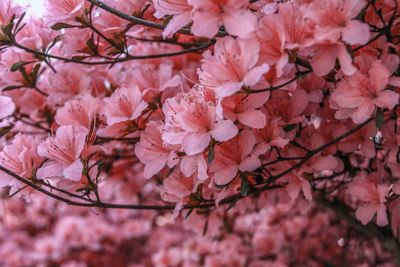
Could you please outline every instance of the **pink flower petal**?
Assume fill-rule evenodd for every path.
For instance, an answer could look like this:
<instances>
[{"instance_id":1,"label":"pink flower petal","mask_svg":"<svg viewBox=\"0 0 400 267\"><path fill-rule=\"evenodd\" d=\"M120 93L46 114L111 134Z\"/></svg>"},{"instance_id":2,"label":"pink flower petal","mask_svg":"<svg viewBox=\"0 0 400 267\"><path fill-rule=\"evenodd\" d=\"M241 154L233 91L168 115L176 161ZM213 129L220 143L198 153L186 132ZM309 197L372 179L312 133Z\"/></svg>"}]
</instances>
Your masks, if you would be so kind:
<instances>
[{"instance_id":1,"label":"pink flower petal","mask_svg":"<svg viewBox=\"0 0 400 267\"><path fill-rule=\"evenodd\" d=\"M331 45L328 45L318 49L317 53L314 57L311 62L311 65L313 70L316 75L321 77L329 73L333 68L335 64L336 60L336 47Z\"/></svg>"},{"instance_id":2,"label":"pink flower petal","mask_svg":"<svg viewBox=\"0 0 400 267\"><path fill-rule=\"evenodd\" d=\"M227 141L232 138L238 134L238 129L232 121L228 120L221 120L214 125L213 129L209 132L210 134L215 140L223 142L223 141Z\"/></svg>"},{"instance_id":3,"label":"pink flower petal","mask_svg":"<svg viewBox=\"0 0 400 267\"><path fill-rule=\"evenodd\" d=\"M238 171L238 166L236 165L231 165L224 168L214 173L214 180L217 185L223 185L227 184L232 181L235 177Z\"/></svg>"},{"instance_id":4,"label":"pink flower petal","mask_svg":"<svg viewBox=\"0 0 400 267\"><path fill-rule=\"evenodd\" d=\"M243 172L248 171L253 171L261 166L261 162L258 157L252 156L250 156L243 159L242 160L239 166L239 170Z\"/></svg>"},{"instance_id":5,"label":"pink flower petal","mask_svg":"<svg viewBox=\"0 0 400 267\"><path fill-rule=\"evenodd\" d=\"M377 210L377 221L376 219L377 225L382 227L387 225L388 224L388 220L386 212L386 206L384 205L380 205L380 206Z\"/></svg>"},{"instance_id":6,"label":"pink flower petal","mask_svg":"<svg viewBox=\"0 0 400 267\"><path fill-rule=\"evenodd\" d=\"M339 44L338 47L338 52L337 57L339 61L341 68L342 72L346 75L350 75L354 74L357 70L357 69L352 63L352 58L351 56L344 45L345 44Z\"/></svg>"},{"instance_id":7,"label":"pink flower petal","mask_svg":"<svg viewBox=\"0 0 400 267\"><path fill-rule=\"evenodd\" d=\"M246 75L243 80L243 84L246 85L251 86L259 82L263 74L267 73L269 71L269 67L268 64L262 64L262 65L255 67L249 71Z\"/></svg>"},{"instance_id":8,"label":"pink flower petal","mask_svg":"<svg viewBox=\"0 0 400 267\"><path fill-rule=\"evenodd\" d=\"M220 25L220 21L219 17L214 14L210 12L201 12L194 10L192 14L192 18L193 22L191 29L191 31L194 35L204 37L211 38L215 36L218 31ZM191 2L190 0L189 3Z\"/></svg>"},{"instance_id":9,"label":"pink flower petal","mask_svg":"<svg viewBox=\"0 0 400 267\"><path fill-rule=\"evenodd\" d=\"M360 106L357 109L351 116L352 119L354 123L361 123L365 121L372 116L373 113L375 109L374 105L371 103L365 103Z\"/></svg>"},{"instance_id":10,"label":"pink flower petal","mask_svg":"<svg viewBox=\"0 0 400 267\"><path fill-rule=\"evenodd\" d=\"M247 38L255 31L257 22L257 16L249 10L245 9L228 9L223 16L223 22L227 32L233 35L237 36L241 38Z\"/></svg>"},{"instance_id":11,"label":"pink flower petal","mask_svg":"<svg viewBox=\"0 0 400 267\"><path fill-rule=\"evenodd\" d=\"M209 144L211 140L210 134L206 133L189 133L184 137L183 144L182 143L184 152L188 155L194 155L201 152L205 150Z\"/></svg>"},{"instance_id":12,"label":"pink flower petal","mask_svg":"<svg viewBox=\"0 0 400 267\"><path fill-rule=\"evenodd\" d=\"M259 129L264 128L266 125L266 117L264 113L259 110L247 110L242 113L238 115L238 120L243 124L252 128Z\"/></svg>"},{"instance_id":13,"label":"pink flower petal","mask_svg":"<svg viewBox=\"0 0 400 267\"><path fill-rule=\"evenodd\" d=\"M46 161L37 171L36 176L37 178L42 180L44 179L58 177L62 177L63 169L62 165L54 161Z\"/></svg>"},{"instance_id":14,"label":"pink flower petal","mask_svg":"<svg viewBox=\"0 0 400 267\"><path fill-rule=\"evenodd\" d=\"M374 205L364 205L366 206L362 206L357 209L355 215L356 213L356 218L361 221L364 225L370 222L376 212L376 209L372 206Z\"/></svg>"},{"instance_id":15,"label":"pink flower petal","mask_svg":"<svg viewBox=\"0 0 400 267\"><path fill-rule=\"evenodd\" d=\"M63 169L63 174L66 179L69 179L75 181L79 181L81 178L82 177L83 165L80 159L77 159L71 164Z\"/></svg>"},{"instance_id":16,"label":"pink flower petal","mask_svg":"<svg viewBox=\"0 0 400 267\"><path fill-rule=\"evenodd\" d=\"M186 12L186 13L179 14L174 16L173 17L169 22L167 26L164 30L162 34L162 35L164 39L170 37L180 29L187 25L191 21L191 17L190 12Z\"/></svg>"},{"instance_id":17,"label":"pink flower petal","mask_svg":"<svg viewBox=\"0 0 400 267\"><path fill-rule=\"evenodd\" d=\"M0 96L0 119L2 119L11 115L14 113L16 107L14 103L10 97L4 96Z\"/></svg>"},{"instance_id":18,"label":"pink flower petal","mask_svg":"<svg viewBox=\"0 0 400 267\"><path fill-rule=\"evenodd\" d=\"M396 92L388 90L381 92L376 100L375 104L379 107L385 108L392 109L398 104L399 104L399 94L396 93Z\"/></svg>"},{"instance_id":19,"label":"pink flower petal","mask_svg":"<svg viewBox=\"0 0 400 267\"><path fill-rule=\"evenodd\" d=\"M164 167L166 163L166 161L162 159L157 160L147 161L145 165L144 172L143 174L145 178L150 178L161 171Z\"/></svg>"},{"instance_id":20,"label":"pink flower petal","mask_svg":"<svg viewBox=\"0 0 400 267\"><path fill-rule=\"evenodd\" d=\"M360 45L367 43L370 37L370 35L369 26L365 23L363 23L357 20L352 20L347 23L346 27L342 30L342 39L347 43L351 45L361 44Z\"/></svg>"}]
</instances>

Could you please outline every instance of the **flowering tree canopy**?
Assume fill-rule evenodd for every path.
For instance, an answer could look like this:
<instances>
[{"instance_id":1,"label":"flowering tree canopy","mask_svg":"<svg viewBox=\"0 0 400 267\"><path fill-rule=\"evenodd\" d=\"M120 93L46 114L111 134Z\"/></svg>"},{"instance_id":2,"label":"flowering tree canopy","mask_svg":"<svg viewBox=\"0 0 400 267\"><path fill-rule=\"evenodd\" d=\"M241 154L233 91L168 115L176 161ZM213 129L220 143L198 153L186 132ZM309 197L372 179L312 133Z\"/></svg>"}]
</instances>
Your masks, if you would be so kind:
<instances>
[{"instance_id":1,"label":"flowering tree canopy","mask_svg":"<svg viewBox=\"0 0 400 267\"><path fill-rule=\"evenodd\" d=\"M155 266L159 267L292 266L397 266L400 262L400 58L400 1L396 0L124 0L45 0L46 11L42 18L31 17L11 0L0 0L0 185L3 198L0 210L0 266Z\"/></svg>"}]
</instances>

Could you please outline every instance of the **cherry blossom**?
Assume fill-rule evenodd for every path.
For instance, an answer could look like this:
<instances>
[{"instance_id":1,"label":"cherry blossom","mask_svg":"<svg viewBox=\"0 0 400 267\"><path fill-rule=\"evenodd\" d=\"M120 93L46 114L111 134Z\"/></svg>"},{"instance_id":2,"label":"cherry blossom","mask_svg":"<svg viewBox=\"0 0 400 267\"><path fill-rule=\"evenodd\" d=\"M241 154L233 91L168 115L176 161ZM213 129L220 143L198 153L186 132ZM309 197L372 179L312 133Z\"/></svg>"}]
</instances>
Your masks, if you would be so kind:
<instances>
[{"instance_id":1,"label":"cherry blossom","mask_svg":"<svg viewBox=\"0 0 400 267\"><path fill-rule=\"evenodd\" d=\"M309 10L306 11L306 16L316 22L316 27L315 36L317 40L328 40L332 42L337 41L340 37L347 43L352 45L357 44L365 44L369 38L369 29L367 24L363 23L356 19L355 19L366 5L366 1L362 0L348 0L350 1L336 0L332 1L328 0L324 0L316 2L309 5Z\"/></svg>"},{"instance_id":2,"label":"cherry blossom","mask_svg":"<svg viewBox=\"0 0 400 267\"><path fill-rule=\"evenodd\" d=\"M164 114L167 117L166 122L165 129L162 136L164 142L174 145L181 144L184 152L189 156L194 155L203 151L207 148L212 138L218 141L226 141L234 137L239 131L232 121L224 119L218 119L216 113L216 108L214 104L205 102L205 99L201 98L200 99L195 96L194 99L177 99L171 98L167 100L163 107Z\"/></svg>"},{"instance_id":3,"label":"cherry blossom","mask_svg":"<svg viewBox=\"0 0 400 267\"><path fill-rule=\"evenodd\" d=\"M396 92L389 90L385 90L389 79L389 71L384 67L380 61L375 61L372 65L367 74L364 74L359 72L342 81L332 95L330 103L331 107L338 110L335 115L336 118L341 119L350 117L356 123L361 123L370 117L376 109L378 107L391 109L399 102L399 96Z\"/></svg>"},{"instance_id":4,"label":"cherry blossom","mask_svg":"<svg viewBox=\"0 0 400 267\"><path fill-rule=\"evenodd\" d=\"M201 68L199 71L199 79L201 84L214 90L217 96L221 98L232 95L240 90L244 86L251 86L259 82L263 74L264 74L270 69L267 63L257 66L257 62L259 58L259 45L257 41L250 39L247 40L228 38L218 39L215 47L213 56L209 51L204 53Z\"/></svg>"},{"instance_id":5,"label":"cherry blossom","mask_svg":"<svg viewBox=\"0 0 400 267\"><path fill-rule=\"evenodd\" d=\"M180 29L187 25L191 22L192 11L193 7L189 5L187 0L154 0L154 6L156 10L154 16L159 19L167 15L173 16L171 20L169 21L167 26L163 32L163 38L170 37Z\"/></svg>"},{"instance_id":6,"label":"cherry blossom","mask_svg":"<svg viewBox=\"0 0 400 267\"><path fill-rule=\"evenodd\" d=\"M57 1L50 0L46 0L45 3L46 9L49 13L47 15L50 22L62 21L69 22L73 22L76 17L83 15L83 10L85 6L85 1L79 0L55 0Z\"/></svg>"},{"instance_id":7,"label":"cherry blossom","mask_svg":"<svg viewBox=\"0 0 400 267\"><path fill-rule=\"evenodd\" d=\"M86 144L87 129L83 127L76 127L71 125L58 127L54 137L52 136L47 138L46 141L38 146L38 154L49 159L37 170L37 179L57 178L62 177L75 181L79 181L81 178L83 169L83 165L80 156Z\"/></svg>"},{"instance_id":8,"label":"cherry blossom","mask_svg":"<svg viewBox=\"0 0 400 267\"><path fill-rule=\"evenodd\" d=\"M167 164L171 169L176 163L176 154L174 150L177 149L173 146L169 146L163 143L162 134L163 126L159 125L155 122L149 122L145 130L141 135L141 139L139 143L135 146L135 153L141 161L145 164L144 175L146 178L150 178L152 176L156 174Z\"/></svg>"},{"instance_id":9,"label":"cherry blossom","mask_svg":"<svg viewBox=\"0 0 400 267\"><path fill-rule=\"evenodd\" d=\"M225 98L222 103L224 109L224 113L225 117L233 121L237 119L241 123L245 125L256 129L260 129L266 127L266 118L265 114L261 111L256 109L262 107L268 98L268 93L264 93L263 95L259 94L257 95L253 94L248 96L243 94L237 94L233 96Z\"/></svg>"},{"instance_id":10,"label":"cherry blossom","mask_svg":"<svg viewBox=\"0 0 400 267\"><path fill-rule=\"evenodd\" d=\"M1 165L12 171L17 174L23 177L31 179L35 179L36 173L36 169L40 167L44 159L43 157L39 156L37 152L37 148L40 143L40 139L27 136L22 134L18 134L13 140L10 144L5 145L0 153L0 161ZM22 183L16 180L11 176L5 173L1 173L1 187L6 185L12 187L12 191L16 191L24 185Z\"/></svg>"},{"instance_id":11,"label":"cherry blossom","mask_svg":"<svg viewBox=\"0 0 400 267\"><path fill-rule=\"evenodd\" d=\"M10 97L4 96L0 96L0 107L1 105L0 112L0 118L5 118L13 114L16 108L16 107L13 101Z\"/></svg>"},{"instance_id":12,"label":"cherry blossom","mask_svg":"<svg viewBox=\"0 0 400 267\"><path fill-rule=\"evenodd\" d=\"M58 109L55 118L56 122L60 125L65 125L82 126L88 129L90 128L93 121L100 112L101 103L95 98L89 95L82 95L84 96L79 96L75 99L69 101L65 103L64 107Z\"/></svg>"},{"instance_id":13,"label":"cherry blossom","mask_svg":"<svg viewBox=\"0 0 400 267\"><path fill-rule=\"evenodd\" d=\"M189 4L193 6L192 16L193 18L193 23L191 30L195 35L209 37L213 37L218 31L220 24L223 24L225 28L230 34L243 38L247 38L254 32L257 21L257 16L247 9L248 1L244 0L212 1L214 0L188 0Z\"/></svg>"},{"instance_id":14,"label":"cherry blossom","mask_svg":"<svg viewBox=\"0 0 400 267\"><path fill-rule=\"evenodd\" d=\"M356 217L364 224L370 222L376 213L376 218L378 226L383 226L389 223L388 222L385 203L388 190L387 186L383 184L375 184L372 177L367 177L367 180L365 176L359 176L354 179L349 189L356 198L361 201L361 205L357 209L356 213ZM375 173L374 176L380 175Z\"/></svg>"},{"instance_id":15,"label":"cherry blossom","mask_svg":"<svg viewBox=\"0 0 400 267\"><path fill-rule=\"evenodd\" d=\"M226 184L236 177L238 171L244 172L248 171L252 171L261 166L261 162L257 157L265 151L263 146L256 146L256 140L252 132L245 130L240 132L238 136L230 141L216 146L215 150L216 156L211 168L211 170L214 174L213 178L216 183L220 185Z\"/></svg>"},{"instance_id":16,"label":"cherry blossom","mask_svg":"<svg viewBox=\"0 0 400 267\"><path fill-rule=\"evenodd\" d=\"M295 0L289 1L267 0L45 0L46 11L41 19L9 0L0 2L0 218L0 266L104 266L129 267L310 266L395 266L400 265L400 163L400 107L399 103L400 85L400 7L397 0Z\"/></svg>"},{"instance_id":17,"label":"cherry blossom","mask_svg":"<svg viewBox=\"0 0 400 267\"><path fill-rule=\"evenodd\" d=\"M121 122L132 120L138 118L148 105L147 103L142 100L142 95L138 88L138 87L129 88L127 87L122 87L117 89L116 89L110 97L104 99L105 104L104 111L105 117L106 115L108 125L112 125Z\"/></svg>"}]
</instances>

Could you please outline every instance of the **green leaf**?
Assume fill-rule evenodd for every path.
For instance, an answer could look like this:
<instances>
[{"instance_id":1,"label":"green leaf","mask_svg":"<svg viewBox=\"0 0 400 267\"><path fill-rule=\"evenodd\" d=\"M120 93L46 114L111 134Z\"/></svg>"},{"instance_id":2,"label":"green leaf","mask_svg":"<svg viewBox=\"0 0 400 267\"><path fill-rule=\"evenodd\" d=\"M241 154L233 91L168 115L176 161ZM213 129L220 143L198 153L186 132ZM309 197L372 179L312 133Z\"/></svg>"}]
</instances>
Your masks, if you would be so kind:
<instances>
[{"instance_id":1,"label":"green leaf","mask_svg":"<svg viewBox=\"0 0 400 267\"><path fill-rule=\"evenodd\" d=\"M36 64L31 72L31 76L34 81L38 80L37 79L38 74L41 66L40 64Z\"/></svg>"},{"instance_id":2,"label":"green leaf","mask_svg":"<svg viewBox=\"0 0 400 267\"><path fill-rule=\"evenodd\" d=\"M21 66L19 69L21 74L22 74L23 77L27 84L32 85L32 81L29 74L27 72L25 68L23 67L25 66Z\"/></svg>"},{"instance_id":3,"label":"green leaf","mask_svg":"<svg viewBox=\"0 0 400 267\"><path fill-rule=\"evenodd\" d=\"M22 62L17 62L12 65L10 70L13 72L15 72L21 69L21 67L22 67L28 64L32 63L33 62L29 62L21 61Z\"/></svg>"},{"instance_id":4,"label":"green leaf","mask_svg":"<svg viewBox=\"0 0 400 267\"><path fill-rule=\"evenodd\" d=\"M242 196L247 196L248 193L250 188L250 185L246 177L242 174L241 176L240 174L241 180L241 185L240 192Z\"/></svg>"},{"instance_id":5,"label":"green leaf","mask_svg":"<svg viewBox=\"0 0 400 267\"><path fill-rule=\"evenodd\" d=\"M289 132L297 127L297 124L289 124L285 126L284 126L283 130L286 132Z\"/></svg>"},{"instance_id":6,"label":"green leaf","mask_svg":"<svg viewBox=\"0 0 400 267\"><path fill-rule=\"evenodd\" d=\"M12 30L14 26L14 24L12 23L10 23L6 25L1 27L3 32L8 36L10 36L8 37L12 36Z\"/></svg>"},{"instance_id":7,"label":"green leaf","mask_svg":"<svg viewBox=\"0 0 400 267\"><path fill-rule=\"evenodd\" d=\"M71 59L75 61L78 61L79 62L84 60L89 57L87 56L73 56Z\"/></svg>"},{"instance_id":8,"label":"green leaf","mask_svg":"<svg viewBox=\"0 0 400 267\"><path fill-rule=\"evenodd\" d=\"M91 37L93 38L88 39L88 41L86 43L87 46L90 50L92 52L95 54L97 54L97 47L94 41L93 36Z\"/></svg>"},{"instance_id":9,"label":"green leaf","mask_svg":"<svg viewBox=\"0 0 400 267\"><path fill-rule=\"evenodd\" d=\"M18 19L18 20L15 26L14 27L14 36L15 36L23 29L26 24L25 22L23 25L22 23L24 18L26 14L26 12L24 12ZM20 25L22 24L22 26Z\"/></svg>"},{"instance_id":10,"label":"green leaf","mask_svg":"<svg viewBox=\"0 0 400 267\"><path fill-rule=\"evenodd\" d=\"M380 108L378 108L376 112L375 119L376 127L379 129L383 126L384 122L384 113L382 109Z\"/></svg>"},{"instance_id":11,"label":"green leaf","mask_svg":"<svg viewBox=\"0 0 400 267\"><path fill-rule=\"evenodd\" d=\"M53 30L58 31L62 29L71 28L77 27L78 26L67 24L68 23L59 22L55 24L50 28Z\"/></svg>"},{"instance_id":12,"label":"green leaf","mask_svg":"<svg viewBox=\"0 0 400 267\"><path fill-rule=\"evenodd\" d=\"M59 35L53 39L51 43L50 43L46 49L46 53L47 52L55 45L60 41L61 41L61 36Z\"/></svg>"},{"instance_id":13,"label":"green leaf","mask_svg":"<svg viewBox=\"0 0 400 267\"><path fill-rule=\"evenodd\" d=\"M189 210L185 216L185 219L189 219L188 218L192 213L194 210L192 207L190 210L189 208Z\"/></svg>"},{"instance_id":14,"label":"green leaf","mask_svg":"<svg viewBox=\"0 0 400 267\"><path fill-rule=\"evenodd\" d=\"M204 225L202 235L205 236L208 230L209 222L209 220L207 219Z\"/></svg>"},{"instance_id":15,"label":"green leaf","mask_svg":"<svg viewBox=\"0 0 400 267\"><path fill-rule=\"evenodd\" d=\"M215 142L212 140L209 146L208 153L208 164L211 164L215 157L215 149L214 151L215 146Z\"/></svg>"},{"instance_id":16,"label":"green leaf","mask_svg":"<svg viewBox=\"0 0 400 267\"><path fill-rule=\"evenodd\" d=\"M173 16L171 15L167 15L164 19L162 23L164 26L168 25L168 23L172 20Z\"/></svg>"},{"instance_id":17,"label":"green leaf","mask_svg":"<svg viewBox=\"0 0 400 267\"><path fill-rule=\"evenodd\" d=\"M24 86L22 85L11 85L6 87L5 87L0 90L1 91L10 91L16 89L22 88Z\"/></svg>"}]
</instances>

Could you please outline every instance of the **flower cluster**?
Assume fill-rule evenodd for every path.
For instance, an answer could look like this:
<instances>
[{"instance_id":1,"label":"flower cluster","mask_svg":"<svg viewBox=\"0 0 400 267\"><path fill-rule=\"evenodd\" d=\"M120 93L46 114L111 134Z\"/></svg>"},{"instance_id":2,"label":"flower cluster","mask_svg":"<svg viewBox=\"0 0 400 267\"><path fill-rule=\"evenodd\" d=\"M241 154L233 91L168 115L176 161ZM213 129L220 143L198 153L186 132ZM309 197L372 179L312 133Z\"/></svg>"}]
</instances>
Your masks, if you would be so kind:
<instances>
[{"instance_id":1,"label":"flower cluster","mask_svg":"<svg viewBox=\"0 0 400 267\"><path fill-rule=\"evenodd\" d=\"M68 211L50 228L56 233L57 242L44 237L34 244L36 250L52 255L54 262L62 262L79 243L76 239L81 234L89 239L85 245L94 251L109 243L114 245L146 239L151 249L143 252L155 266L281 266L293 264L288 255L293 253L302 264L318 246L318 237L328 243L330 236L320 230L325 226L334 229L336 238L347 234L352 226L362 233L370 231L383 244L395 242L394 252L399 248L400 148L400 56L400 7L397 1L337 0L308 1L238 0L157 0L148 1L46 0L47 11L43 18L30 17L10 0L0 1L0 185L11 195L18 195L33 201L43 201L38 192L72 205L105 208L171 210L170 214L140 211L118 220L126 236L117 236L118 227L107 229L107 217L85 236L83 229L93 224L93 216L84 212L86 219L79 218L80 211ZM320 249L333 262L344 245ZM71 234L71 251L62 252L55 244L68 239ZM393 249L371 242L370 247L374 252ZM312 229L303 240L300 231L291 232L291 228ZM292 248L295 252L285 252L284 242L297 242ZM147 228L142 237L136 227L142 222ZM211 233L205 237L191 231L196 228ZM343 218L350 224L335 221L335 210ZM97 231L106 237L102 240L91 240ZM175 221L175 227L164 227L162 221ZM363 263L362 257L354 256L349 262ZM357 251L362 251L361 244L348 242ZM385 261L371 252L366 258ZM325 261L324 256L314 256L313 261ZM278 226L274 219L285 220L291 218ZM159 225L151 229L153 220L159 220ZM168 231L179 233L177 237L168 236ZM219 257L223 251L232 258ZM185 235L191 238L178 245ZM156 241L158 231L164 240ZM182 249L188 253L183 256L177 252Z\"/></svg>"}]
</instances>

